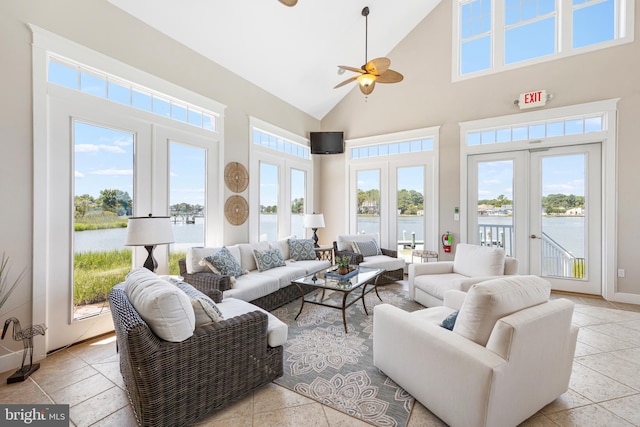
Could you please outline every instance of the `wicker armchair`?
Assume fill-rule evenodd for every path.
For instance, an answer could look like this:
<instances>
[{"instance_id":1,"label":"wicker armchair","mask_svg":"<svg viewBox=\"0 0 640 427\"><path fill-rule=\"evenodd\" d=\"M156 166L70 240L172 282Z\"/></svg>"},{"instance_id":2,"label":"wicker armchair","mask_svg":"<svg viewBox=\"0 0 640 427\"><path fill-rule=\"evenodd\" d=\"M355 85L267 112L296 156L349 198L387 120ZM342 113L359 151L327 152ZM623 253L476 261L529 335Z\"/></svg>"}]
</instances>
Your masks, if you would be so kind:
<instances>
[{"instance_id":1,"label":"wicker armchair","mask_svg":"<svg viewBox=\"0 0 640 427\"><path fill-rule=\"evenodd\" d=\"M267 346L267 317L264 313L256 311L196 328L193 336L182 342L169 342L159 339L140 317L122 289L114 288L108 296L115 328L120 359L120 368L133 410L141 426L181 426L193 423L211 411L219 409L259 387L283 375L283 346L272 348ZM206 293L219 303L222 296L218 290Z\"/></svg>"},{"instance_id":2,"label":"wicker armchair","mask_svg":"<svg viewBox=\"0 0 640 427\"><path fill-rule=\"evenodd\" d=\"M201 272L190 274L187 272L186 259L183 258L178 261L180 274L182 276L184 281L190 284L202 292L206 293L211 290L217 290L224 291L232 288L230 276L220 275L209 272Z\"/></svg>"},{"instance_id":3,"label":"wicker armchair","mask_svg":"<svg viewBox=\"0 0 640 427\"><path fill-rule=\"evenodd\" d=\"M390 259L398 259L398 254L397 250L380 248L382 255L374 257L365 257L361 254L353 251L342 246L337 242L351 238L361 240L368 238L378 239L369 235L340 235L337 240L333 242L334 252L335 256L349 256L351 259L350 264L357 265L362 264L371 267L385 268L386 270L377 284L387 284L395 281L404 279L404 262L394 262ZM402 267L395 266L390 268L388 266L389 264L402 265Z\"/></svg>"}]
</instances>

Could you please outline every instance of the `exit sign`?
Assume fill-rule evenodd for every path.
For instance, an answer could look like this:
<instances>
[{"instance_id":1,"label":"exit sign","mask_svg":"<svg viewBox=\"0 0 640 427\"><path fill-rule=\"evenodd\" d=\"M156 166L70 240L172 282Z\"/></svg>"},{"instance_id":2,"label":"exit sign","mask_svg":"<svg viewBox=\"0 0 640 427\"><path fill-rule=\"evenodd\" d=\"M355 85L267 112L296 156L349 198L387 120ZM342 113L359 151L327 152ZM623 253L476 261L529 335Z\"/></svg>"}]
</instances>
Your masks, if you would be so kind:
<instances>
[{"instance_id":1,"label":"exit sign","mask_svg":"<svg viewBox=\"0 0 640 427\"><path fill-rule=\"evenodd\" d=\"M524 93L519 95L518 103L519 109L525 109L537 107L541 107L546 105L547 97L546 90L538 90Z\"/></svg>"}]
</instances>

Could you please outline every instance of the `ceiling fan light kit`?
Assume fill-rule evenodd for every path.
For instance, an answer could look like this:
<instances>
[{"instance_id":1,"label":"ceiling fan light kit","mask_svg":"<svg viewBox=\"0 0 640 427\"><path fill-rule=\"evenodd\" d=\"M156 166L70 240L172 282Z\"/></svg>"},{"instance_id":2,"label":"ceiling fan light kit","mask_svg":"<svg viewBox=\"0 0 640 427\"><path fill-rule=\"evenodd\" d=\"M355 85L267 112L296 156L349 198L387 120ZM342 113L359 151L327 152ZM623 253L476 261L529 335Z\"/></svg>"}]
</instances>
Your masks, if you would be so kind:
<instances>
[{"instance_id":1,"label":"ceiling fan light kit","mask_svg":"<svg viewBox=\"0 0 640 427\"><path fill-rule=\"evenodd\" d=\"M280 0L278 1L286 6L291 7L292 7L296 5L297 4L297 0Z\"/></svg>"},{"instance_id":2,"label":"ceiling fan light kit","mask_svg":"<svg viewBox=\"0 0 640 427\"><path fill-rule=\"evenodd\" d=\"M357 80L360 89L363 94L368 95L373 91L376 82L381 83L396 83L403 80L403 75L396 71L389 69L391 62L388 58L384 57L376 58L370 61L367 60L368 37L368 23L369 7L363 7L362 14L365 18L365 65L359 68L352 67L341 65L338 66L339 69L360 73L360 75L354 76L338 84L333 88L338 88Z\"/></svg>"}]
</instances>

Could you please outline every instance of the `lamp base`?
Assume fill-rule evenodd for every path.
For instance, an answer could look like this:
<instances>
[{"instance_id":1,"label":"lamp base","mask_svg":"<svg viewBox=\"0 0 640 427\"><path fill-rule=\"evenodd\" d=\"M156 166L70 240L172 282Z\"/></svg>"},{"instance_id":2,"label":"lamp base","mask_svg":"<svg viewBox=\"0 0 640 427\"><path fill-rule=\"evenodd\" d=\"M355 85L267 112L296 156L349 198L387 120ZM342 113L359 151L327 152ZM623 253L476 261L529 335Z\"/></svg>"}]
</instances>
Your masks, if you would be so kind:
<instances>
[{"instance_id":1,"label":"lamp base","mask_svg":"<svg viewBox=\"0 0 640 427\"><path fill-rule=\"evenodd\" d=\"M155 245L151 245L153 246L145 246L145 248L148 252L148 256L143 266L144 267L155 273L155 272L157 268L158 264L156 260L153 256L153 251L155 247Z\"/></svg>"},{"instance_id":2,"label":"lamp base","mask_svg":"<svg viewBox=\"0 0 640 427\"><path fill-rule=\"evenodd\" d=\"M314 246L315 248L319 248L318 241L318 237L316 231L317 233L317 228L312 228L313 232L313 234L312 238L314 242Z\"/></svg>"}]
</instances>

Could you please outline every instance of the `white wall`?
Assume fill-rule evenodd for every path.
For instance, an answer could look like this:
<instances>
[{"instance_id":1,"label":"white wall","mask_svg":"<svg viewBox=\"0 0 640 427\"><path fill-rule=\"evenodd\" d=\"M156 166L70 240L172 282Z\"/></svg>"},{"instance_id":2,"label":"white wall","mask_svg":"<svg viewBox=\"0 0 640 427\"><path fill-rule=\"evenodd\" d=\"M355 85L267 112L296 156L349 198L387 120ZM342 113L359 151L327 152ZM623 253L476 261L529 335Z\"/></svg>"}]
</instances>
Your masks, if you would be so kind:
<instances>
[{"instance_id":1,"label":"white wall","mask_svg":"<svg viewBox=\"0 0 640 427\"><path fill-rule=\"evenodd\" d=\"M554 95L547 108L571 105L619 97L618 150L617 169L618 173L617 240L618 268L625 268L625 278L618 279L617 291L640 295L640 265L637 261L637 246L640 239L640 223L637 219L640 206L640 193L636 187L640 179L640 169L637 165L640 154L640 78L637 71L640 67L640 43L637 37L640 9L636 7L636 34L634 43L482 77L452 83L452 2L443 2L388 55L392 62L392 68L404 74L404 82L390 85L378 85L366 101L356 88L322 120L322 129L344 130L346 139L432 126L440 126L439 226L440 234L449 229L458 235L461 223L453 221L454 208L460 205L459 122L520 113L513 103L519 94L530 90L545 89ZM346 199L344 168L345 156L326 156L322 163L323 181L332 192L321 192L321 205L324 209L327 226L322 232L330 236L344 232L346 227L344 212L329 209L335 199Z\"/></svg>"}]
</instances>

